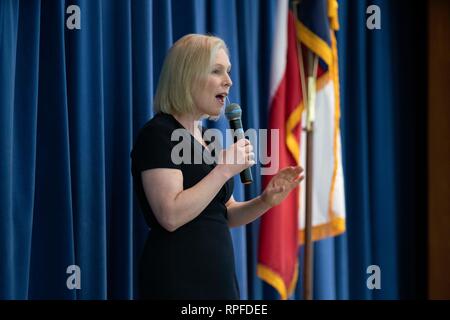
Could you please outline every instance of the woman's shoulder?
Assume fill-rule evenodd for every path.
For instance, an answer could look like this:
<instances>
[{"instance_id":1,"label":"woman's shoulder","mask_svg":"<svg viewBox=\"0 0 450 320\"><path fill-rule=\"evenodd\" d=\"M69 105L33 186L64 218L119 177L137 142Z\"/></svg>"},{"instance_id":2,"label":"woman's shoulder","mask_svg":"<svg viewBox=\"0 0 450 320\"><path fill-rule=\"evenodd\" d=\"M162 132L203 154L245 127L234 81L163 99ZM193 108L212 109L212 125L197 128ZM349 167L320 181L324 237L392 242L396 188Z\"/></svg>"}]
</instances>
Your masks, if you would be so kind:
<instances>
[{"instance_id":1,"label":"woman's shoulder","mask_svg":"<svg viewBox=\"0 0 450 320\"><path fill-rule=\"evenodd\" d=\"M132 171L134 177L139 172L151 168L163 168L170 166L171 161L170 159L172 147L171 137L174 130L177 129L177 124L172 116L167 114L158 113L151 119L144 124L137 134L133 147L130 154L132 161Z\"/></svg>"},{"instance_id":2,"label":"woman's shoulder","mask_svg":"<svg viewBox=\"0 0 450 320\"><path fill-rule=\"evenodd\" d=\"M144 138L148 138L150 136L155 136L163 137L168 136L169 138L174 130L178 128L177 123L174 119L170 114L160 113L156 113L150 120L145 123L139 131L137 135L136 140Z\"/></svg>"},{"instance_id":3,"label":"woman's shoulder","mask_svg":"<svg viewBox=\"0 0 450 320\"><path fill-rule=\"evenodd\" d=\"M150 144L156 144L160 143L164 141L170 141L172 133L176 128L176 124L171 118L173 117L170 115L161 113L157 113L148 121L143 125L136 135L134 143L133 150L145 148Z\"/></svg>"},{"instance_id":4,"label":"woman's shoulder","mask_svg":"<svg viewBox=\"0 0 450 320\"><path fill-rule=\"evenodd\" d=\"M170 129L172 130L177 128L177 124L172 115L163 113L156 113L150 120L146 122L142 128L140 129L140 133L143 132L155 130L163 130Z\"/></svg>"}]
</instances>

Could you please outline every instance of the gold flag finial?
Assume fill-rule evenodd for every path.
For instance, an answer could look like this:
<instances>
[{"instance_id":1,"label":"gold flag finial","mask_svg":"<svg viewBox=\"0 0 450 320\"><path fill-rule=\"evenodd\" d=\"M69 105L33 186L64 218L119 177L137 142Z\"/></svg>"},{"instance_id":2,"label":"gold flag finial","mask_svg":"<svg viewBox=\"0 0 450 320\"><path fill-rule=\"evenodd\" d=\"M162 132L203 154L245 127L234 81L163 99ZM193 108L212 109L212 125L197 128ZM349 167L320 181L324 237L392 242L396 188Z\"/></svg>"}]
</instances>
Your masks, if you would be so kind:
<instances>
[{"instance_id":1,"label":"gold flag finial","mask_svg":"<svg viewBox=\"0 0 450 320\"><path fill-rule=\"evenodd\" d=\"M330 19L330 25L332 29L336 31L339 30L338 10L338 1L336 0L328 0L328 16Z\"/></svg>"}]
</instances>

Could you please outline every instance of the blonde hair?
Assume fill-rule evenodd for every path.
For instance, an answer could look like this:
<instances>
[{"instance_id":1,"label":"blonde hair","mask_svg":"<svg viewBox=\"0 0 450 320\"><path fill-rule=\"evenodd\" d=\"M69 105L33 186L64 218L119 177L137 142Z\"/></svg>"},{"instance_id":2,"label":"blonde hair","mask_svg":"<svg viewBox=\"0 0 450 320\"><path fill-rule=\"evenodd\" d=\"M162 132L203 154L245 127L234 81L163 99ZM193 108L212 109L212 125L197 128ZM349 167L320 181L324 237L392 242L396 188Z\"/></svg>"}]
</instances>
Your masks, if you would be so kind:
<instances>
[{"instance_id":1,"label":"blonde hair","mask_svg":"<svg viewBox=\"0 0 450 320\"><path fill-rule=\"evenodd\" d=\"M192 96L192 91L194 86L202 76L207 75L212 64L216 54L219 49L224 49L228 55L228 50L223 40L217 37L209 35L189 34L176 41L169 51L164 61L155 95L154 100L154 113L161 112L171 114L178 114L193 113L195 108Z\"/></svg>"}]
</instances>

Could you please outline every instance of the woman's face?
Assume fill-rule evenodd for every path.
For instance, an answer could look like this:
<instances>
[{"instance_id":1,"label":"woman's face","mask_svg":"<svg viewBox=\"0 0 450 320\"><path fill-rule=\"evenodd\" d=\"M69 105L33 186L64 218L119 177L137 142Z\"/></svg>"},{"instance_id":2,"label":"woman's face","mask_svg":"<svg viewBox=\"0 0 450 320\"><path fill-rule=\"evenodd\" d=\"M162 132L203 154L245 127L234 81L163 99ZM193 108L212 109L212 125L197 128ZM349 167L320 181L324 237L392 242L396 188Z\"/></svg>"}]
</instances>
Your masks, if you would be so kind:
<instances>
[{"instance_id":1,"label":"woman's face","mask_svg":"<svg viewBox=\"0 0 450 320\"><path fill-rule=\"evenodd\" d=\"M225 99L229 92L232 82L229 74L231 66L229 59L224 49L219 49L207 76L199 81L199 85L194 88L193 95L193 100L198 112L202 115L206 114L212 116L216 116L220 115L221 110L225 102Z\"/></svg>"}]
</instances>

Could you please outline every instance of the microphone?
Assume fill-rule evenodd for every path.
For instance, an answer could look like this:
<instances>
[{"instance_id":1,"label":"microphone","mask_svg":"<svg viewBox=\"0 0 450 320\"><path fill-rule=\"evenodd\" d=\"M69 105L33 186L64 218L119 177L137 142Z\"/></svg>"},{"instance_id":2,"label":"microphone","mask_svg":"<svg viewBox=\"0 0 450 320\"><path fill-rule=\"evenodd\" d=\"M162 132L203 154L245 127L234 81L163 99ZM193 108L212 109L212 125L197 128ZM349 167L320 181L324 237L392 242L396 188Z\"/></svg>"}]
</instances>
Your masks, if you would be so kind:
<instances>
[{"instance_id":1,"label":"microphone","mask_svg":"<svg viewBox=\"0 0 450 320\"><path fill-rule=\"evenodd\" d=\"M240 105L233 103L226 106L225 111L225 117L229 120L229 124L230 128L234 131L234 143L241 139L245 139L245 137L241 119L242 111ZM245 168L240 174L240 179L243 184L249 184L253 182L252 176L250 168Z\"/></svg>"}]
</instances>

